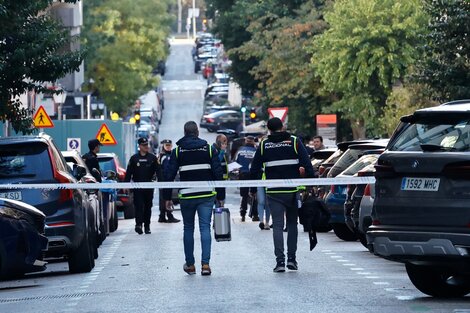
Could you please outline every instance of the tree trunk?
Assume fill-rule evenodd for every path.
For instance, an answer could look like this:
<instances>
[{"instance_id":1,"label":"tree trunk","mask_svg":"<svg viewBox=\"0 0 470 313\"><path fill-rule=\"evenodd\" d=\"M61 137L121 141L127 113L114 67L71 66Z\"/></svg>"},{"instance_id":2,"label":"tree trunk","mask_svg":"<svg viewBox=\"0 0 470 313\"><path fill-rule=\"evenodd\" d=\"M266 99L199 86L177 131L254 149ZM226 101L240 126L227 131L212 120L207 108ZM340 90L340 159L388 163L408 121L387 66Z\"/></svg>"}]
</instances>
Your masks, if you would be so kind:
<instances>
[{"instance_id":1,"label":"tree trunk","mask_svg":"<svg viewBox=\"0 0 470 313\"><path fill-rule=\"evenodd\" d=\"M366 133L365 124L364 120L360 119L356 119L358 120L351 120L351 127L354 139L365 139L366 137Z\"/></svg>"}]
</instances>

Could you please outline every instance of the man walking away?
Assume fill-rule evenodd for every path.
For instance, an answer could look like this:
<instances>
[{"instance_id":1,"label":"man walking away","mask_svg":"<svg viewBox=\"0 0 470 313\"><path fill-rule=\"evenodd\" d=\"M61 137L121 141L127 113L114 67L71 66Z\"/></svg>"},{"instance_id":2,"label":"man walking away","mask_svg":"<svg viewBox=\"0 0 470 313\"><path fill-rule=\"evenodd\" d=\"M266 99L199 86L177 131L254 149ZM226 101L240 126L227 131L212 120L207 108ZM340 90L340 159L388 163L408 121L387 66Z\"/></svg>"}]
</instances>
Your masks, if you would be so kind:
<instances>
[{"instance_id":1,"label":"man walking away","mask_svg":"<svg viewBox=\"0 0 470 313\"><path fill-rule=\"evenodd\" d=\"M262 142L258 148L252 163L251 174L251 179L261 179L263 167L267 179L293 179L300 178L300 167L305 168L305 176L311 178L316 176L305 148L301 141L298 138L283 130L283 126L282 121L278 118L273 118L268 121L267 126L270 133L267 139ZM274 249L276 260L276 265L273 272L284 272L286 267L284 249L283 227L284 223L284 216L286 216L286 220L288 232L287 237L287 267L291 270L298 270L296 256L298 232L297 227L299 198L298 187L270 187L266 189L267 203L270 207L273 223L273 233ZM256 188L252 188L251 192L256 194Z\"/></svg>"},{"instance_id":2,"label":"man walking away","mask_svg":"<svg viewBox=\"0 0 470 313\"><path fill-rule=\"evenodd\" d=\"M83 155L82 158L87 166L90 172L93 176L98 182L102 182L102 178L103 174L100 169L99 162L96 154L100 152L100 148L102 145L98 139L92 139L87 142L89 143L88 144L89 152Z\"/></svg>"},{"instance_id":3,"label":"man walking away","mask_svg":"<svg viewBox=\"0 0 470 313\"><path fill-rule=\"evenodd\" d=\"M154 180L154 177L161 181L161 167L156 156L149 152L150 148L147 138L138 138L139 152L132 156L129 161L124 182L130 182L131 180L135 182L150 182ZM151 213L153 199L154 189L135 189L134 191L135 221L136 221L135 230L140 236L143 233L142 228L142 223L144 226L146 235L151 233L150 227Z\"/></svg>"},{"instance_id":4,"label":"man walking away","mask_svg":"<svg viewBox=\"0 0 470 313\"><path fill-rule=\"evenodd\" d=\"M158 158L159 163L162 169L162 176L164 177L170 159L172 148L172 140L166 139L161 141L162 150ZM159 207L160 213L159 217L158 222L163 223L177 223L181 221L175 218L172 213L172 212L166 209L165 201L163 198L163 189L159 189ZM167 220L166 215L168 218Z\"/></svg>"},{"instance_id":5,"label":"man walking away","mask_svg":"<svg viewBox=\"0 0 470 313\"><path fill-rule=\"evenodd\" d=\"M195 217L196 211L198 215L202 252L201 263L202 267L201 272L202 275L211 275L211 269L209 265L211 253L211 225L212 209L216 198L219 206L223 207L225 196L225 188L218 188L215 189L204 186L200 188L184 188L179 190L180 205L183 218L184 230L184 234L183 239L184 243L185 263L182 270L191 275L196 273L194 253L194 239ZM193 121L189 121L184 126L184 137L177 142L177 147L173 149L167 169L165 179L168 181L173 181L178 171L180 175L180 181L206 181L223 180L223 175L221 165L217 153L213 147L204 140L200 139L197 124ZM171 189L164 189L164 197L168 209L172 207L171 194Z\"/></svg>"},{"instance_id":6,"label":"man walking away","mask_svg":"<svg viewBox=\"0 0 470 313\"><path fill-rule=\"evenodd\" d=\"M242 166L239 170L239 180L250 180L250 168L256 151L254 137L252 136L247 136L245 139L245 145L239 148L235 156L235 161ZM247 211L248 203L250 197L249 192L249 187L240 187L240 192L241 200L240 209L241 221L244 222ZM252 221L259 221L257 206L256 200L253 200L252 207Z\"/></svg>"}]
</instances>

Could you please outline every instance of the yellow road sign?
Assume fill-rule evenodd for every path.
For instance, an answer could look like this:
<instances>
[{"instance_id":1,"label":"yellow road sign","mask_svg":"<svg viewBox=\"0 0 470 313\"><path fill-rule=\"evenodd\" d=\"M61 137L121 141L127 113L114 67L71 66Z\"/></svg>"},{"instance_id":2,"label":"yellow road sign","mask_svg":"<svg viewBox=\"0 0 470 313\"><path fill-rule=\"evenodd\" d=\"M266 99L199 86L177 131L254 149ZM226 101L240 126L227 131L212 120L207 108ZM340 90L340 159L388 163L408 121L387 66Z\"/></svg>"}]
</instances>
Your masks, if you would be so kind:
<instances>
[{"instance_id":1,"label":"yellow road sign","mask_svg":"<svg viewBox=\"0 0 470 313\"><path fill-rule=\"evenodd\" d=\"M116 139L114 137L109 129L106 124L102 124L95 138L99 140L101 144L106 145L116 145L117 143Z\"/></svg>"},{"instance_id":2,"label":"yellow road sign","mask_svg":"<svg viewBox=\"0 0 470 313\"><path fill-rule=\"evenodd\" d=\"M40 128L50 128L54 127L54 125L48 114L46 112L43 106L40 106L38 110L36 112L33 118L33 122L35 127Z\"/></svg>"}]
</instances>

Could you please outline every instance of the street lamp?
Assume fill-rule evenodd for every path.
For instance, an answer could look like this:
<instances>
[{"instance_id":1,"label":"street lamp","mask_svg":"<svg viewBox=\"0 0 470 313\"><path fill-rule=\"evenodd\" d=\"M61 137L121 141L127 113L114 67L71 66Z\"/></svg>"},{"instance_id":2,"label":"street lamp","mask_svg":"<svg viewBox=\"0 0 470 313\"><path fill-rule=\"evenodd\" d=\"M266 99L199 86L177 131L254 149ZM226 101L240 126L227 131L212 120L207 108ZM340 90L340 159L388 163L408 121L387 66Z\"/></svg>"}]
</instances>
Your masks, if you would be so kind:
<instances>
[{"instance_id":1,"label":"street lamp","mask_svg":"<svg viewBox=\"0 0 470 313\"><path fill-rule=\"evenodd\" d=\"M62 120L62 106L65 102L67 94L67 93L64 89L60 88L58 93L54 93L53 96L53 98L54 102L58 104L58 120Z\"/></svg>"}]
</instances>

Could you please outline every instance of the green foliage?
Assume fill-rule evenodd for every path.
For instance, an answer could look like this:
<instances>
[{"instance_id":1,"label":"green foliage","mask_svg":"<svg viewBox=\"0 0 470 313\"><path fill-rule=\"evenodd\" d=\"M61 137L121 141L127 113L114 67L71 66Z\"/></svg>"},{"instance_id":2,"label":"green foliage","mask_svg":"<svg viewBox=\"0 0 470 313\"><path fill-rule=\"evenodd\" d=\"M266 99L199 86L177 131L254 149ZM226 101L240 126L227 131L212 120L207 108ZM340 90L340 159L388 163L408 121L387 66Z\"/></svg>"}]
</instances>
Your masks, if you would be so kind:
<instances>
[{"instance_id":1,"label":"green foliage","mask_svg":"<svg viewBox=\"0 0 470 313\"><path fill-rule=\"evenodd\" d=\"M435 97L441 101L444 101L470 98L470 1L466 0L426 0L426 10L431 18L429 26L430 30L426 37L428 43L424 48L425 57L423 62L420 62L419 67L420 71L418 77L420 81L430 86Z\"/></svg>"},{"instance_id":2,"label":"green foliage","mask_svg":"<svg viewBox=\"0 0 470 313\"><path fill-rule=\"evenodd\" d=\"M42 92L47 92L43 84L49 82L54 82L58 79L78 69L83 59L82 51L64 52L67 45L77 38L70 38L69 32L56 20L47 14L47 10L52 4L53 0L29 0L21 1L5 0L0 3L0 121L9 121L16 132L30 133L34 131L32 124L32 113L18 100L19 96L29 91Z\"/></svg>"},{"instance_id":3,"label":"green foliage","mask_svg":"<svg viewBox=\"0 0 470 313\"><path fill-rule=\"evenodd\" d=\"M339 99L332 108L343 113L345 118L350 119L355 138L364 137L366 128L375 129L377 125L377 118L394 83L405 76L409 67L419 56L416 47L422 44L422 38L427 20L422 8L420 0L397 1L393 0L337 0L331 11L325 14L325 20L329 23L330 27L326 32L318 36L313 40L311 48L313 54L312 61L314 69L321 80L325 91L335 93Z\"/></svg>"},{"instance_id":4,"label":"green foliage","mask_svg":"<svg viewBox=\"0 0 470 313\"><path fill-rule=\"evenodd\" d=\"M87 60L86 75L96 81L94 86L112 111L125 112L135 99L156 85L157 79L151 72L159 60L164 60L168 53L167 39L171 22L171 17L168 13L169 1L149 0L119 0L115 1L108 0L104 1L84 2L85 10L85 21L84 42L91 51Z\"/></svg>"}]
</instances>

